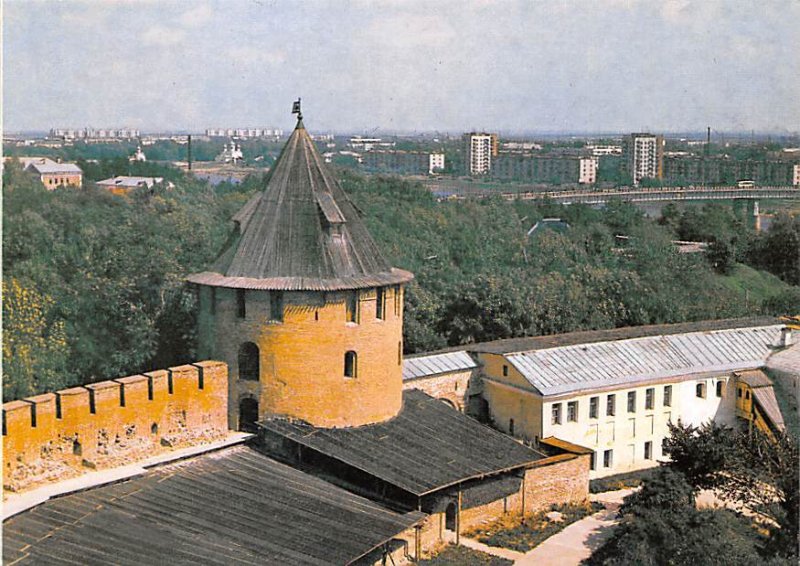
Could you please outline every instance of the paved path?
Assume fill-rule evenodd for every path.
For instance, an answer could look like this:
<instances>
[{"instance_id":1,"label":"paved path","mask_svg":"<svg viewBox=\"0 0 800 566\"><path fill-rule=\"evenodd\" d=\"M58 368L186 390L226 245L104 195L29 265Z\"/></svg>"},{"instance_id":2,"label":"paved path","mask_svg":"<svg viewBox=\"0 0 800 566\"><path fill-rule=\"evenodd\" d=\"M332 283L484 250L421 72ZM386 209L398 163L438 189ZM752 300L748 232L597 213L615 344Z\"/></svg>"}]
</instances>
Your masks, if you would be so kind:
<instances>
[{"instance_id":1,"label":"paved path","mask_svg":"<svg viewBox=\"0 0 800 566\"><path fill-rule=\"evenodd\" d=\"M513 560L515 565L524 566L577 566L605 541L609 538L618 520L616 514L624 498L634 492L633 488L590 495L590 501L598 501L606 505L605 509L573 523L560 532L547 539L536 547L525 554L511 550L489 546L472 539L461 537L461 544L470 548L501 557Z\"/></svg>"}]
</instances>

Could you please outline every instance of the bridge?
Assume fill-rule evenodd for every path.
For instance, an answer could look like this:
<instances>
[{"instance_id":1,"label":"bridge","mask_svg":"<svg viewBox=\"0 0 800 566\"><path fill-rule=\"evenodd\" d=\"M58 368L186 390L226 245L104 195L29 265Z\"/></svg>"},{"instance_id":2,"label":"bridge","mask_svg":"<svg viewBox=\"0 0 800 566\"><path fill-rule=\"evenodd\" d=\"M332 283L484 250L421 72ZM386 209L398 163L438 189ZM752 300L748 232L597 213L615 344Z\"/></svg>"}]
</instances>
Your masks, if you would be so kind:
<instances>
[{"instance_id":1,"label":"bridge","mask_svg":"<svg viewBox=\"0 0 800 566\"><path fill-rule=\"evenodd\" d=\"M615 199L631 202L670 202L701 200L731 200L800 199L800 186L778 186L742 188L737 186L727 186L707 187L691 186L689 187L639 188L625 187L616 189L590 190L530 191L505 192L500 190L476 191L468 195L456 194L448 198L462 199L471 197L484 198L490 196L499 196L507 200L548 200L561 204L572 204L579 203L593 205L606 203L610 200Z\"/></svg>"}]
</instances>

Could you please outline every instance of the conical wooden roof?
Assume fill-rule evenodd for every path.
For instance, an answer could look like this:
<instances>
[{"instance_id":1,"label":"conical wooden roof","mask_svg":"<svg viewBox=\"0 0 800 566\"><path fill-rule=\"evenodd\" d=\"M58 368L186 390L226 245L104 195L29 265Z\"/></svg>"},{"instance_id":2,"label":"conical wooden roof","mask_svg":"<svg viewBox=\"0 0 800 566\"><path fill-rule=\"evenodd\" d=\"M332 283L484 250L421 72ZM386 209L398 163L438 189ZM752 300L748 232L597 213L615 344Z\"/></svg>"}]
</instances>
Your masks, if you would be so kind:
<instances>
[{"instance_id":1,"label":"conical wooden roof","mask_svg":"<svg viewBox=\"0 0 800 566\"><path fill-rule=\"evenodd\" d=\"M189 282L214 286L253 289L292 290L330 290L353 289L403 283L413 279L412 273L391 267L383 257L359 216L358 212L322 160L302 121L298 120L297 125L271 171L264 190L256 194L234 217L237 227L229 244L209 271L189 276Z\"/></svg>"}]
</instances>

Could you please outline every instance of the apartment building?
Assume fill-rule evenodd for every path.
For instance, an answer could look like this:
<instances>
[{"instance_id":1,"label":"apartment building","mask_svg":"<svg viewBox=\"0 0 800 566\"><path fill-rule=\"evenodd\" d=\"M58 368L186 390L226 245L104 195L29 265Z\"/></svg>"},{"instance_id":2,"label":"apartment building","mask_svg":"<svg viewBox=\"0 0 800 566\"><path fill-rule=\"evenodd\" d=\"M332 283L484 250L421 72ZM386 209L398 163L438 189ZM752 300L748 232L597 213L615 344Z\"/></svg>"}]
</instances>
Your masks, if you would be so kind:
<instances>
[{"instance_id":1,"label":"apartment building","mask_svg":"<svg viewBox=\"0 0 800 566\"><path fill-rule=\"evenodd\" d=\"M663 159L664 141L663 137L647 133L633 133L623 139L623 167L625 172L630 175L634 186L638 186L643 178L661 179L663 174Z\"/></svg>"},{"instance_id":2,"label":"apartment building","mask_svg":"<svg viewBox=\"0 0 800 566\"><path fill-rule=\"evenodd\" d=\"M498 138L497 134L472 132L463 135L465 172L469 175L486 175L492 170L493 160L498 154Z\"/></svg>"},{"instance_id":3,"label":"apartment building","mask_svg":"<svg viewBox=\"0 0 800 566\"><path fill-rule=\"evenodd\" d=\"M433 153L413 151L371 150L361 154L365 168L369 171L406 175L427 175L443 170L445 165L445 155L441 153Z\"/></svg>"},{"instance_id":4,"label":"apartment building","mask_svg":"<svg viewBox=\"0 0 800 566\"><path fill-rule=\"evenodd\" d=\"M592 184L596 182L597 177L598 159L592 156L566 155L541 155L518 153L501 153L493 162L491 176L498 179L526 182L558 184L569 183Z\"/></svg>"}]
</instances>

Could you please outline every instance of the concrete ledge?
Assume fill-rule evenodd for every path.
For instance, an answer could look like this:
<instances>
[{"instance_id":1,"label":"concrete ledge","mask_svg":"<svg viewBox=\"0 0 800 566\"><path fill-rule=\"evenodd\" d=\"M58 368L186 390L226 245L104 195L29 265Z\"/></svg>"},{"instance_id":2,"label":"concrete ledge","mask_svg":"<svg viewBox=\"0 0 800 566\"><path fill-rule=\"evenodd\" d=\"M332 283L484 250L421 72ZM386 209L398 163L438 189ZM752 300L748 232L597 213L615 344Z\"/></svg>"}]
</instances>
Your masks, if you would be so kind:
<instances>
[{"instance_id":1,"label":"concrete ledge","mask_svg":"<svg viewBox=\"0 0 800 566\"><path fill-rule=\"evenodd\" d=\"M253 434L238 432L230 432L225 438L212 443L188 447L164 453L139 461L134 464L91 472L53 484L45 485L27 492L11 494L5 494L2 504L2 517L3 521L15 515L30 509L52 498L117 482L146 473L149 468L199 455L242 443L255 436Z\"/></svg>"}]
</instances>

